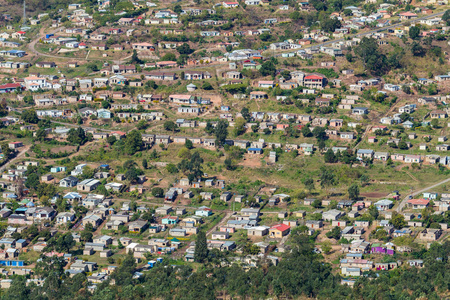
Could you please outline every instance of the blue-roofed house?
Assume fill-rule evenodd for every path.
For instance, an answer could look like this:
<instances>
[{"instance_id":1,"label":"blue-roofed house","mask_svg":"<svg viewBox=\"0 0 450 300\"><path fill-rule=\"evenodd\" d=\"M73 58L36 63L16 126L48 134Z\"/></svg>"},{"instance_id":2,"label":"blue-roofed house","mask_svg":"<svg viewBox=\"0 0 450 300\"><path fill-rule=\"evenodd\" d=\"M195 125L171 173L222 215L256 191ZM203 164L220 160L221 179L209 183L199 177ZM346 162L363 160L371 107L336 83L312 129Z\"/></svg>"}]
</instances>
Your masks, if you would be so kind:
<instances>
[{"instance_id":1,"label":"blue-roofed house","mask_svg":"<svg viewBox=\"0 0 450 300\"><path fill-rule=\"evenodd\" d=\"M436 77L435 75L435 80L440 81L445 81L450 80L450 75L437 75Z\"/></svg>"},{"instance_id":2,"label":"blue-roofed house","mask_svg":"<svg viewBox=\"0 0 450 300\"><path fill-rule=\"evenodd\" d=\"M66 194L63 198L71 202L77 201L81 201L82 197L82 195L76 192L70 192Z\"/></svg>"},{"instance_id":3,"label":"blue-roofed house","mask_svg":"<svg viewBox=\"0 0 450 300\"><path fill-rule=\"evenodd\" d=\"M247 152L250 154L262 154L263 152L264 151L260 148L248 148Z\"/></svg>"}]
</instances>

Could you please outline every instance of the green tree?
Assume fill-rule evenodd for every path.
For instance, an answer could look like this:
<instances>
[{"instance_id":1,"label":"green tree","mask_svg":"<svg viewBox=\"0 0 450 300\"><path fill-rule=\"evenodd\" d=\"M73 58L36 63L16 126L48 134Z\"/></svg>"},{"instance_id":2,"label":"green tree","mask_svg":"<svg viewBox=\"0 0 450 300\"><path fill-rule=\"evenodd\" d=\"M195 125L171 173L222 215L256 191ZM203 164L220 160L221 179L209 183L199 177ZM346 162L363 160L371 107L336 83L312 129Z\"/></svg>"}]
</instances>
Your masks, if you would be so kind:
<instances>
[{"instance_id":1,"label":"green tree","mask_svg":"<svg viewBox=\"0 0 450 300\"><path fill-rule=\"evenodd\" d=\"M130 183L134 183L137 182L139 177L138 176L142 174L141 170L140 170L136 168L131 168L127 170L124 175L126 179L130 181Z\"/></svg>"},{"instance_id":2,"label":"green tree","mask_svg":"<svg viewBox=\"0 0 450 300\"><path fill-rule=\"evenodd\" d=\"M330 230L330 231L326 233L326 236L331 239L331 238L337 240L339 240L341 235L341 230L340 228L336 226L337 227L332 228L332 230Z\"/></svg>"},{"instance_id":3,"label":"green tree","mask_svg":"<svg viewBox=\"0 0 450 300\"><path fill-rule=\"evenodd\" d=\"M42 142L44 141L47 135L47 131L45 129L41 128L40 128L36 131L35 135L36 139Z\"/></svg>"},{"instance_id":4,"label":"green tree","mask_svg":"<svg viewBox=\"0 0 450 300\"><path fill-rule=\"evenodd\" d=\"M326 19L321 22L321 26L322 30L326 32L333 33L334 31L342 26L341 22L336 18L331 18L327 17Z\"/></svg>"},{"instance_id":5,"label":"green tree","mask_svg":"<svg viewBox=\"0 0 450 300\"><path fill-rule=\"evenodd\" d=\"M170 131L175 132L177 128L177 124L176 126L175 122L168 120L169 121L165 121L163 126L166 131Z\"/></svg>"},{"instance_id":6,"label":"green tree","mask_svg":"<svg viewBox=\"0 0 450 300\"><path fill-rule=\"evenodd\" d=\"M335 154L334 153L330 147L325 153L324 157L324 161L327 163L335 163L337 162L337 158Z\"/></svg>"},{"instance_id":7,"label":"green tree","mask_svg":"<svg viewBox=\"0 0 450 300\"><path fill-rule=\"evenodd\" d=\"M233 133L236 137L237 136L244 134L246 129L245 127L246 121L244 118L240 117L236 119L234 128L233 129Z\"/></svg>"},{"instance_id":8,"label":"green tree","mask_svg":"<svg viewBox=\"0 0 450 300\"><path fill-rule=\"evenodd\" d=\"M326 132L324 127L317 126L313 129L312 133L314 136L318 141L327 139L326 138Z\"/></svg>"},{"instance_id":9,"label":"green tree","mask_svg":"<svg viewBox=\"0 0 450 300\"><path fill-rule=\"evenodd\" d=\"M176 61L176 55L173 53L167 53L160 59L163 61Z\"/></svg>"},{"instance_id":10,"label":"green tree","mask_svg":"<svg viewBox=\"0 0 450 300\"><path fill-rule=\"evenodd\" d=\"M261 67L259 71L262 77L263 76L269 76L267 75L275 76L276 74L276 67L274 63L270 60L266 61L261 65Z\"/></svg>"},{"instance_id":11,"label":"green tree","mask_svg":"<svg viewBox=\"0 0 450 300\"><path fill-rule=\"evenodd\" d=\"M137 130L133 130L127 134L124 145L124 150L125 154L130 155L134 155L134 154L142 149L143 142L141 133Z\"/></svg>"},{"instance_id":12,"label":"green tree","mask_svg":"<svg viewBox=\"0 0 450 300\"><path fill-rule=\"evenodd\" d=\"M213 86L208 82L204 82L202 86L202 89L205 90L212 90L213 88Z\"/></svg>"},{"instance_id":13,"label":"green tree","mask_svg":"<svg viewBox=\"0 0 450 300\"><path fill-rule=\"evenodd\" d=\"M354 51L357 56L359 56L363 63L364 69L368 70L375 75L379 76L384 74L389 71L389 67L386 56L380 52L378 48L379 48L376 40L372 38L363 37L359 45L354 48Z\"/></svg>"},{"instance_id":14,"label":"green tree","mask_svg":"<svg viewBox=\"0 0 450 300\"><path fill-rule=\"evenodd\" d=\"M232 159L230 158L226 158L224 161L224 166L225 166L227 170L234 170L234 165L233 167Z\"/></svg>"},{"instance_id":15,"label":"green tree","mask_svg":"<svg viewBox=\"0 0 450 300\"><path fill-rule=\"evenodd\" d=\"M400 229L406 226L406 223L403 215L396 213L394 213L392 217L391 222L395 229Z\"/></svg>"},{"instance_id":16,"label":"green tree","mask_svg":"<svg viewBox=\"0 0 450 300\"><path fill-rule=\"evenodd\" d=\"M211 134L210 135L214 133L215 130L211 122L209 121L208 120L205 127L205 131L207 134Z\"/></svg>"},{"instance_id":17,"label":"green tree","mask_svg":"<svg viewBox=\"0 0 450 300\"><path fill-rule=\"evenodd\" d=\"M185 143L185 147L188 149L193 149L193 144L191 140L187 139L186 139Z\"/></svg>"},{"instance_id":18,"label":"green tree","mask_svg":"<svg viewBox=\"0 0 450 300\"><path fill-rule=\"evenodd\" d=\"M415 42L412 43L411 48L411 52L414 56L418 56L421 57L425 56L426 52L425 48L422 47L419 43L415 41Z\"/></svg>"},{"instance_id":19,"label":"green tree","mask_svg":"<svg viewBox=\"0 0 450 300\"><path fill-rule=\"evenodd\" d=\"M399 140L398 147L399 149L403 150L407 150L408 148L408 146L406 142L402 140L400 142Z\"/></svg>"},{"instance_id":20,"label":"green tree","mask_svg":"<svg viewBox=\"0 0 450 300\"><path fill-rule=\"evenodd\" d=\"M446 10L443 16L442 15L442 20L446 22L447 26L450 26L450 10Z\"/></svg>"},{"instance_id":21,"label":"green tree","mask_svg":"<svg viewBox=\"0 0 450 300\"><path fill-rule=\"evenodd\" d=\"M133 50L131 59L131 63L134 64L142 64L142 60L139 59L137 51L134 48Z\"/></svg>"},{"instance_id":22,"label":"green tree","mask_svg":"<svg viewBox=\"0 0 450 300\"><path fill-rule=\"evenodd\" d=\"M40 183L39 178L39 174L35 173L32 173L28 175L26 180L25 182L25 186L32 189L36 190Z\"/></svg>"},{"instance_id":23,"label":"green tree","mask_svg":"<svg viewBox=\"0 0 450 300\"><path fill-rule=\"evenodd\" d=\"M80 127L76 128L73 128L69 130L67 140L69 142L72 144L77 145L83 145L87 142L87 138L84 130Z\"/></svg>"},{"instance_id":24,"label":"green tree","mask_svg":"<svg viewBox=\"0 0 450 300\"><path fill-rule=\"evenodd\" d=\"M311 204L311 206L315 208L319 208L322 207L322 201L318 199L315 199Z\"/></svg>"},{"instance_id":25,"label":"green tree","mask_svg":"<svg viewBox=\"0 0 450 300\"><path fill-rule=\"evenodd\" d=\"M432 119L431 122L431 126L435 129L439 128L439 123L438 119Z\"/></svg>"},{"instance_id":26,"label":"green tree","mask_svg":"<svg viewBox=\"0 0 450 300\"><path fill-rule=\"evenodd\" d=\"M311 195L311 191L315 189L314 180L311 178L309 177L305 179L304 183L305 187L309 192Z\"/></svg>"},{"instance_id":27,"label":"green tree","mask_svg":"<svg viewBox=\"0 0 450 300\"><path fill-rule=\"evenodd\" d=\"M321 170L320 179L320 183L321 187L325 189L327 192L328 195L328 189L329 187L337 184L336 178L332 170L329 169L325 167L322 167Z\"/></svg>"},{"instance_id":28,"label":"green tree","mask_svg":"<svg viewBox=\"0 0 450 300\"><path fill-rule=\"evenodd\" d=\"M115 281L117 286L125 286L123 287L130 286L132 283L132 276L134 275L136 268L136 261L134 257L132 252L129 252L125 259L123 260L122 264L120 264L116 271L115 270L111 276Z\"/></svg>"},{"instance_id":29,"label":"green tree","mask_svg":"<svg viewBox=\"0 0 450 300\"><path fill-rule=\"evenodd\" d=\"M195 51L191 49L189 45L190 44L185 43L181 45L176 48L176 49L179 53L183 55L183 54L188 55Z\"/></svg>"},{"instance_id":30,"label":"green tree","mask_svg":"<svg viewBox=\"0 0 450 300\"><path fill-rule=\"evenodd\" d=\"M301 132L304 137L310 137L312 134L310 128L306 126L304 126L303 128L302 126Z\"/></svg>"},{"instance_id":31,"label":"green tree","mask_svg":"<svg viewBox=\"0 0 450 300\"><path fill-rule=\"evenodd\" d=\"M68 232L58 237L57 241L56 239L55 250L59 252L68 253L75 245L76 244L74 240L71 232Z\"/></svg>"},{"instance_id":32,"label":"green tree","mask_svg":"<svg viewBox=\"0 0 450 300\"><path fill-rule=\"evenodd\" d=\"M145 170L146 169L148 168L148 164L147 159L144 158L142 161L142 166Z\"/></svg>"},{"instance_id":33,"label":"green tree","mask_svg":"<svg viewBox=\"0 0 450 300\"><path fill-rule=\"evenodd\" d=\"M331 249L332 251L331 243L328 241L324 241L322 244L321 248L324 253L326 254L330 253Z\"/></svg>"},{"instance_id":34,"label":"green tree","mask_svg":"<svg viewBox=\"0 0 450 300\"><path fill-rule=\"evenodd\" d=\"M223 146L228 135L228 127L229 125L227 121L222 119L221 118L218 122L214 131L216 137L216 141L219 146Z\"/></svg>"},{"instance_id":35,"label":"green tree","mask_svg":"<svg viewBox=\"0 0 450 300\"><path fill-rule=\"evenodd\" d=\"M357 184L352 184L348 189L349 198L352 200L358 200L359 198L359 188Z\"/></svg>"},{"instance_id":36,"label":"green tree","mask_svg":"<svg viewBox=\"0 0 450 300\"><path fill-rule=\"evenodd\" d=\"M84 230L83 230L80 235L81 240L83 240L85 242L91 242L93 237L93 236L92 232Z\"/></svg>"},{"instance_id":37,"label":"green tree","mask_svg":"<svg viewBox=\"0 0 450 300\"><path fill-rule=\"evenodd\" d=\"M174 174L178 172L178 171L177 167L173 164L172 165L171 163L167 165L166 168L169 173Z\"/></svg>"},{"instance_id":38,"label":"green tree","mask_svg":"<svg viewBox=\"0 0 450 300\"><path fill-rule=\"evenodd\" d=\"M136 124L136 128L139 130L144 130L146 129L148 125L146 120L141 120Z\"/></svg>"},{"instance_id":39,"label":"green tree","mask_svg":"<svg viewBox=\"0 0 450 300\"><path fill-rule=\"evenodd\" d=\"M204 231L200 231L197 236L197 239L195 245L194 260L197 262L201 263L205 261L208 256L208 252L206 235Z\"/></svg>"},{"instance_id":40,"label":"green tree","mask_svg":"<svg viewBox=\"0 0 450 300\"><path fill-rule=\"evenodd\" d=\"M23 121L26 122L34 124L37 124L39 121L39 119L35 110L33 109L27 109L23 111L21 116Z\"/></svg>"},{"instance_id":41,"label":"green tree","mask_svg":"<svg viewBox=\"0 0 450 300\"><path fill-rule=\"evenodd\" d=\"M163 189L159 187L156 187L152 189L152 195L155 197L160 198L164 196L164 191Z\"/></svg>"},{"instance_id":42,"label":"green tree","mask_svg":"<svg viewBox=\"0 0 450 300\"><path fill-rule=\"evenodd\" d=\"M409 31L409 35L411 39L415 40L419 38L420 38L420 27L416 26L411 26L413 27L410 27Z\"/></svg>"},{"instance_id":43,"label":"green tree","mask_svg":"<svg viewBox=\"0 0 450 300\"><path fill-rule=\"evenodd\" d=\"M252 121L251 120L251 115L248 108L247 107L243 107L241 111L242 118L243 118L248 122Z\"/></svg>"}]
</instances>

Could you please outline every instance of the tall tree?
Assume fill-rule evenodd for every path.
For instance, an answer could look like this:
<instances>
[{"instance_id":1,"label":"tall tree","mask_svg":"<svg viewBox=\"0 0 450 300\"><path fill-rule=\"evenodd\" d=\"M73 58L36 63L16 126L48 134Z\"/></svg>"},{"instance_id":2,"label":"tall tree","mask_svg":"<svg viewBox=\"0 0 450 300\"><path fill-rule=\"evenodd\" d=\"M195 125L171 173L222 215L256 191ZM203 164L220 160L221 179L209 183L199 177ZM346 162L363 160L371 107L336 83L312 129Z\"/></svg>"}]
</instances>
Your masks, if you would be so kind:
<instances>
[{"instance_id":1,"label":"tall tree","mask_svg":"<svg viewBox=\"0 0 450 300\"><path fill-rule=\"evenodd\" d=\"M27 109L22 112L22 120L29 123L36 124L39 122L39 119L35 110L33 109Z\"/></svg>"},{"instance_id":2,"label":"tall tree","mask_svg":"<svg viewBox=\"0 0 450 300\"><path fill-rule=\"evenodd\" d=\"M251 120L251 115L248 108L247 107L243 107L241 111L241 114L244 119L248 122L252 121Z\"/></svg>"},{"instance_id":3,"label":"tall tree","mask_svg":"<svg viewBox=\"0 0 450 300\"><path fill-rule=\"evenodd\" d=\"M136 130L132 130L131 132L127 134L125 141L125 143L124 152L129 155L133 155L137 152L141 150L143 142L142 141L142 136L140 132Z\"/></svg>"},{"instance_id":4,"label":"tall tree","mask_svg":"<svg viewBox=\"0 0 450 300\"><path fill-rule=\"evenodd\" d=\"M409 35L411 39L415 40L419 38L420 36L420 28L417 26L414 26L410 27L409 31Z\"/></svg>"},{"instance_id":5,"label":"tall tree","mask_svg":"<svg viewBox=\"0 0 450 300\"><path fill-rule=\"evenodd\" d=\"M335 154L334 153L330 147L325 154L324 157L325 162L328 163L335 163L337 162L337 158Z\"/></svg>"},{"instance_id":6,"label":"tall tree","mask_svg":"<svg viewBox=\"0 0 450 300\"><path fill-rule=\"evenodd\" d=\"M389 66L387 63L387 59L385 55L380 52L378 48L379 48L376 40L372 38L363 37L359 45L354 48L355 54L360 57L363 63L364 68L371 72L375 75L382 75L389 70Z\"/></svg>"},{"instance_id":7,"label":"tall tree","mask_svg":"<svg viewBox=\"0 0 450 300\"><path fill-rule=\"evenodd\" d=\"M87 142L87 138L84 130L80 127L76 128L73 128L69 130L67 140L68 141L73 144L78 145L83 145Z\"/></svg>"},{"instance_id":8,"label":"tall tree","mask_svg":"<svg viewBox=\"0 0 450 300\"><path fill-rule=\"evenodd\" d=\"M328 188L331 186L336 184L336 179L335 175L332 170L329 169L325 167L323 167L321 168L320 183L321 187L325 189L328 195Z\"/></svg>"},{"instance_id":9,"label":"tall tree","mask_svg":"<svg viewBox=\"0 0 450 300\"><path fill-rule=\"evenodd\" d=\"M315 189L314 180L311 178L309 177L305 179L304 183L305 187L309 192L311 195L311 191Z\"/></svg>"},{"instance_id":10,"label":"tall tree","mask_svg":"<svg viewBox=\"0 0 450 300\"><path fill-rule=\"evenodd\" d=\"M208 254L207 242L206 235L204 231L200 231L197 236L196 244L195 245L194 260L201 263L202 262L207 258Z\"/></svg>"},{"instance_id":11,"label":"tall tree","mask_svg":"<svg viewBox=\"0 0 450 300\"><path fill-rule=\"evenodd\" d=\"M227 121L222 119L220 120L219 120L214 131L215 133L216 138L218 146L222 146L225 142L226 139L228 135L228 127L229 125Z\"/></svg>"},{"instance_id":12,"label":"tall tree","mask_svg":"<svg viewBox=\"0 0 450 300\"><path fill-rule=\"evenodd\" d=\"M349 198L352 200L358 200L359 196L359 188L357 184L352 184L348 189Z\"/></svg>"}]
</instances>

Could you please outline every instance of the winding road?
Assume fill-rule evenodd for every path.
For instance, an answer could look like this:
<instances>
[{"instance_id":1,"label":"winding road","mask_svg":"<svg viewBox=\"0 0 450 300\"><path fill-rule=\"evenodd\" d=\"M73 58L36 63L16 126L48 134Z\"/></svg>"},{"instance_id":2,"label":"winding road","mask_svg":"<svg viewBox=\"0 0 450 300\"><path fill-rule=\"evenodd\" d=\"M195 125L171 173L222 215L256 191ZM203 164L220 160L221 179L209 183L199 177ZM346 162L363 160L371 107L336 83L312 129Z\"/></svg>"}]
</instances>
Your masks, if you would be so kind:
<instances>
[{"instance_id":1,"label":"winding road","mask_svg":"<svg viewBox=\"0 0 450 300\"><path fill-rule=\"evenodd\" d=\"M401 212L409 199L410 196L415 196L423 193L429 190L437 187L448 182L450 182L450 178L448 178L440 182L417 191L412 193L407 196L400 202L398 207L396 209L397 212Z\"/></svg>"}]
</instances>

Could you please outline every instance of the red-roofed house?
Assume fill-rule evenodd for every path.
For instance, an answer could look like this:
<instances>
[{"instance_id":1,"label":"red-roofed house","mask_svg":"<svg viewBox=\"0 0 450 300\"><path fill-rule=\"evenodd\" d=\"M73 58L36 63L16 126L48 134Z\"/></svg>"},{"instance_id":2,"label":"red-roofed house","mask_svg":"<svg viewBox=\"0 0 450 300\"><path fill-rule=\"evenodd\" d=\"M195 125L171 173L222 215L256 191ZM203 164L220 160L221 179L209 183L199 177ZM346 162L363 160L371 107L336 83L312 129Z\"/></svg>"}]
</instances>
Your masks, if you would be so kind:
<instances>
[{"instance_id":1,"label":"red-roofed house","mask_svg":"<svg viewBox=\"0 0 450 300\"><path fill-rule=\"evenodd\" d=\"M235 8L239 6L239 3L237 2L223 2L222 5L224 8Z\"/></svg>"},{"instance_id":2,"label":"red-roofed house","mask_svg":"<svg viewBox=\"0 0 450 300\"><path fill-rule=\"evenodd\" d=\"M8 144L9 148L13 150L18 148L23 147L23 143L21 142L12 142Z\"/></svg>"},{"instance_id":3,"label":"red-roofed house","mask_svg":"<svg viewBox=\"0 0 450 300\"><path fill-rule=\"evenodd\" d=\"M112 133L111 131L111 135L115 136L118 139L124 138L126 135L126 133L121 131L113 131Z\"/></svg>"},{"instance_id":4,"label":"red-roofed house","mask_svg":"<svg viewBox=\"0 0 450 300\"><path fill-rule=\"evenodd\" d=\"M19 83L9 83L11 84L0 85L0 93L6 93L14 91L18 88L21 88L21 84Z\"/></svg>"},{"instance_id":5,"label":"red-roofed house","mask_svg":"<svg viewBox=\"0 0 450 300\"><path fill-rule=\"evenodd\" d=\"M371 131L374 132L378 130L387 131L388 128L386 126L380 125L376 125L372 127Z\"/></svg>"},{"instance_id":6,"label":"red-roofed house","mask_svg":"<svg viewBox=\"0 0 450 300\"><path fill-rule=\"evenodd\" d=\"M325 84L325 78L326 77L315 74L310 74L312 75L305 76L303 85L306 87L311 88L318 88L322 89Z\"/></svg>"},{"instance_id":7,"label":"red-roofed house","mask_svg":"<svg viewBox=\"0 0 450 300\"><path fill-rule=\"evenodd\" d=\"M426 208L429 204L430 201L425 199L411 199L407 201L408 208L409 207L415 209L422 209Z\"/></svg>"},{"instance_id":8,"label":"red-roofed house","mask_svg":"<svg viewBox=\"0 0 450 300\"><path fill-rule=\"evenodd\" d=\"M289 234L290 230L290 226L283 224L273 225L269 230L269 236L273 238L281 238L286 235Z\"/></svg>"}]
</instances>

